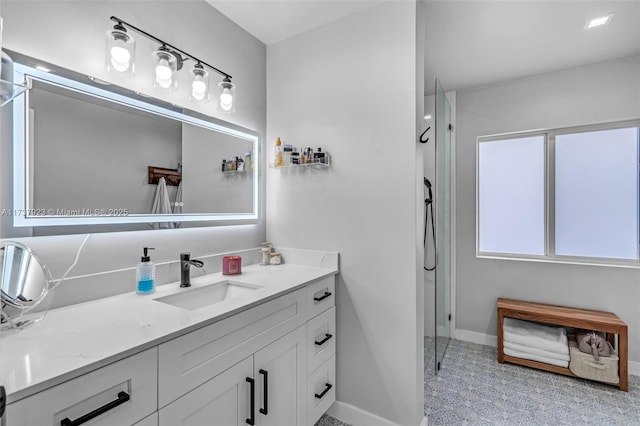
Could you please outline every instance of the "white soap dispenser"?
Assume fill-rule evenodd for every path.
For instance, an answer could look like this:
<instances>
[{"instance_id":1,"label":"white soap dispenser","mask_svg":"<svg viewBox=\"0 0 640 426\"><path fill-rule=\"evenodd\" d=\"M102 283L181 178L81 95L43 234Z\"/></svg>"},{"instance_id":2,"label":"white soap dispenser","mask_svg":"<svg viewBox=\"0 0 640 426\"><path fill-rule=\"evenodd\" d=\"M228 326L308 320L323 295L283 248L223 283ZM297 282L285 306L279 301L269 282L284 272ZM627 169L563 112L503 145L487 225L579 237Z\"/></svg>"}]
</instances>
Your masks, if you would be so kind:
<instances>
[{"instance_id":1,"label":"white soap dispenser","mask_svg":"<svg viewBox=\"0 0 640 426\"><path fill-rule=\"evenodd\" d=\"M150 256L148 256L148 250L153 250L153 248L144 247L141 262L137 266L136 283L137 281L137 294L149 294L155 292L155 265L151 261Z\"/></svg>"}]
</instances>

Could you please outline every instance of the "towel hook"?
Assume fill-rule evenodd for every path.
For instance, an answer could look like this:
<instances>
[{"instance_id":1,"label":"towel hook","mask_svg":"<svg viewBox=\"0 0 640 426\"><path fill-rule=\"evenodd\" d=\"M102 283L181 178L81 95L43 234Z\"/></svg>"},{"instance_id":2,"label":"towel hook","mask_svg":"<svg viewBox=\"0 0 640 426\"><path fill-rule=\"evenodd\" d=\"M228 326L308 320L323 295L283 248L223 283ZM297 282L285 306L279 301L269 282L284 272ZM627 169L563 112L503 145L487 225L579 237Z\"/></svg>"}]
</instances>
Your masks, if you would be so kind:
<instances>
[{"instance_id":1,"label":"towel hook","mask_svg":"<svg viewBox=\"0 0 640 426\"><path fill-rule=\"evenodd\" d=\"M420 135L419 140L420 143L427 143L429 140L429 138L423 139L424 135L430 130L430 126Z\"/></svg>"}]
</instances>

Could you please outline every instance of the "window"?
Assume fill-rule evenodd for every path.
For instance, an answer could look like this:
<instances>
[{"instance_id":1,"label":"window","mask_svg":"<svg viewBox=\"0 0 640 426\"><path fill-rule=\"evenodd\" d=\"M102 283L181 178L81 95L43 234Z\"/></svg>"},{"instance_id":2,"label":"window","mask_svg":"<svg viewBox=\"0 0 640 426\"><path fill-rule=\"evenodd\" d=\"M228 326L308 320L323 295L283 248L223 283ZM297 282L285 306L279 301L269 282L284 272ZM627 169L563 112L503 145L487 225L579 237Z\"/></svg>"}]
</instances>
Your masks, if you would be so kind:
<instances>
[{"instance_id":1,"label":"window","mask_svg":"<svg viewBox=\"0 0 640 426\"><path fill-rule=\"evenodd\" d=\"M563 260L624 263L640 261L639 247L640 219L639 178L640 132L638 120L629 122L479 138L477 156L477 254Z\"/></svg>"}]
</instances>

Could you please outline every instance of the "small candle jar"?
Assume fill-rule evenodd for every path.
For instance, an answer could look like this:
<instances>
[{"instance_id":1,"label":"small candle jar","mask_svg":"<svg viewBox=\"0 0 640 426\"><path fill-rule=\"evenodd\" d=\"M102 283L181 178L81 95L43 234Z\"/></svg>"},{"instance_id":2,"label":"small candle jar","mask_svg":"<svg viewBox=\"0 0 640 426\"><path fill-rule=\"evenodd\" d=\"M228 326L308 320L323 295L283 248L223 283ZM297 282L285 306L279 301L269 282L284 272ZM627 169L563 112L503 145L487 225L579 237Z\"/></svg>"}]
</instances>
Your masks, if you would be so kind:
<instances>
[{"instance_id":1,"label":"small candle jar","mask_svg":"<svg viewBox=\"0 0 640 426\"><path fill-rule=\"evenodd\" d=\"M280 253L278 252L274 252L270 253L270 265L280 265L282 262L282 258Z\"/></svg>"},{"instance_id":2,"label":"small candle jar","mask_svg":"<svg viewBox=\"0 0 640 426\"><path fill-rule=\"evenodd\" d=\"M241 274L241 260L242 260L240 256L224 256L223 259L223 275L234 275Z\"/></svg>"},{"instance_id":3,"label":"small candle jar","mask_svg":"<svg viewBox=\"0 0 640 426\"><path fill-rule=\"evenodd\" d=\"M261 253L262 257L260 262L259 264L264 266L265 265L269 265L270 263L271 243L269 242L263 242L261 245Z\"/></svg>"}]
</instances>

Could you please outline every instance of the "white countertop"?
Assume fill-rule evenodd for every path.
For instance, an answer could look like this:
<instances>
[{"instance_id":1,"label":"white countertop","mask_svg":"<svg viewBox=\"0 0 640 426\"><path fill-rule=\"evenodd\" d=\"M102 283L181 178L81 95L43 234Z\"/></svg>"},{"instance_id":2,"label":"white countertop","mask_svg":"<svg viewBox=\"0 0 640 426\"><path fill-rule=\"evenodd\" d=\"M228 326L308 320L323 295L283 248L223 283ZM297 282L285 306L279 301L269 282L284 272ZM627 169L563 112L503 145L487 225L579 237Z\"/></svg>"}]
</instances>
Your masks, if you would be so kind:
<instances>
[{"instance_id":1,"label":"white countertop","mask_svg":"<svg viewBox=\"0 0 640 426\"><path fill-rule=\"evenodd\" d=\"M134 292L65 307L49 311L44 319L21 330L9 330L0 334L0 383L5 386L10 403L174 338L200 327L207 325L301 287L311 282L336 274L337 266L318 267L293 264L268 266L250 265L243 268L241 275L223 275L219 273L191 278L192 288L183 289L176 283L157 286L154 293L147 295L139 295ZM187 310L153 300L160 297L193 289L224 280L263 286L240 298L232 298L195 310Z\"/></svg>"}]
</instances>

